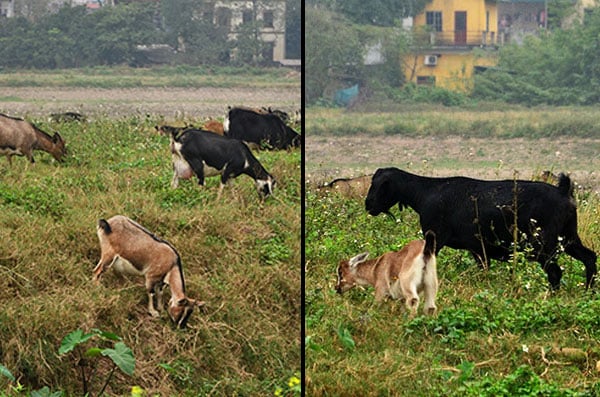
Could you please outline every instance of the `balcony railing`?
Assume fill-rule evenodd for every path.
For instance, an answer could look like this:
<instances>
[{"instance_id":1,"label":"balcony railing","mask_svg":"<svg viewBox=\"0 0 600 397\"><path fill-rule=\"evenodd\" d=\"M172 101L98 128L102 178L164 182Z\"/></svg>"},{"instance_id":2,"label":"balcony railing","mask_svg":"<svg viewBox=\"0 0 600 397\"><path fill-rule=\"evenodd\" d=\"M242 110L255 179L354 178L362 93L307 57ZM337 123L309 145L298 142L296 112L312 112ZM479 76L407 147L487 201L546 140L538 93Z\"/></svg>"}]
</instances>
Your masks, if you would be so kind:
<instances>
[{"instance_id":1,"label":"balcony railing","mask_svg":"<svg viewBox=\"0 0 600 397\"><path fill-rule=\"evenodd\" d=\"M442 32L426 32L417 39L418 45L438 47L481 47L494 46L503 44L502 34L500 38L494 31L446 31Z\"/></svg>"}]
</instances>

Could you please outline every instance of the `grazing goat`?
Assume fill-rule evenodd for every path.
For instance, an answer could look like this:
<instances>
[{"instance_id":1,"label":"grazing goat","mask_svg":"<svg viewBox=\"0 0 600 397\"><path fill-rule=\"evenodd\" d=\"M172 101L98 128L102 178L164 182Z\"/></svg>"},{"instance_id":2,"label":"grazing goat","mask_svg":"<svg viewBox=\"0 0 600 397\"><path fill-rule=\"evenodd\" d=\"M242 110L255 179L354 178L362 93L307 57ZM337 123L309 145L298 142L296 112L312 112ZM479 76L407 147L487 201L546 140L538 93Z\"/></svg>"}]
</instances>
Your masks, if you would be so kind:
<instances>
[{"instance_id":1,"label":"grazing goat","mask_svg":"<svg viewBox=\"0 0 600 397\"><path fill-rule=\"evenodd\" d=\"M166 135L169 136L180 136L185 130L190 129L195 128L191 125L189 125L182 127L173 126L165 125L157 125L153 128L160 134Z\"/></svg>"},{"instance_id":2,"label":"grazing goat","mask_svg":"<svg viewBox=\"0 0 600 397\"><path fill-rule=\"evenodd\" d=\"M102 219L98 221L97 233L101 248L101 257L94 271L93 281L98 283L103 272L112 266L118 273L141 276L145 276L145 284L148 295L148 311L154 317L158 317L162 306L162 293L165 283L169 285L171 294L168 313L173 322L180 328L184 328L195 306L201 306L205 304L186 297L185 286L180 256L173 246L166 241L159 238L133 220L121 215L117 215L107 220Z\"/></svg>"},{"instance_id":3,"label":"grazing goat","mask_svg":"<svg viewBox=\"0 0 600 397\"><path fill-rule=\"evenodd\" d=\"M586 288L592 287L597 270L595 253L583 245L577 231L577 213L570 177L560 174L558 187L546 183L520 180L486 181L462 177L433 178L418 176L395 168L385 168L376 170L365 203L367 212L375 216L381 213L390 214L389 209L398 202L400 210L407 206L419 213L422 230L433 230L437 239L437 253L443 246L470 251L478 261L486 267L490 258L505 261L510 258L514 248L512 244L520 236L524 236L523 243L532 248L530 252L532 259L540 263L547 276L552 289L559 289L562 271L557 263L558 245L560 240L566 253L584 263L586 271Z\"/></svg>"},{"instance_id":4,"label":"grazing goat","mask_svg":"<svg viewBox=\"0 0 600 397\"><path fill-rule=\"evenodd\" d=\"M202 128L204 130L212 132L220 135L224 135L223 123L217 120L212 119L208 119L204 124Z\"/></svg>"},{"instance_id":5,"label":"grazing goat","mask_svg":"<svg viewBox=\"0 0 600 397\"><path fill-rule=\"evenodd\" d=\"M66 152L65 143L58 133L51 136L41 130L33 124L22 119L0 114L0 154L6 155L10 166L12 163L12 155L26 156L31 163L35 163L33 156L33 150L42 150L51 154L57 161L61 161Z\"/></svg>"},{"instance_id":6,"label":"grazing goat","mask_svg":"<svg viewBox=\"0 0 600 397\"><path fill-rule=\"evenodd\" d=\"M224 131L225 136L260 145L266 144L267 148L278 149L289 149L302 146L302 136L284 123L278 115L265 111L261 112L251 109L237 107L239 108L230 108L223 123Z\"/></svg>"},{"instance_id":7,"label":"grazing goat","mask_svg":"<svg viewBox=\"0 0 600 397\"><path fill-rule=\"evenodd\" d=\"M205 178L221 174L221 183L218 194L219 198L222 191L228 180L242 174L246 174L254 179L259 195L263 198L272 194L275 183L275 179L271 176L254 156L248 147L241 141L216 134L208 131L189 129L180 134L173 132L171 138L171 149L174 172L172 183L173 188L177 188L179 178L188 179L195 174L198 179L198 183L203 187Z\"/></svg>"},{"instance_id":8,"label":"grazing goat","mask_svg":"<svg viewBox=\"0 0 600 397\"><path fill-rule=\"evenodd\" d=\"M324 185L318 187L318 191L326 191L338 193L345 197L350 198L364 199L366 196L371 183L372 175L365 175L360 177L350 178L338 178Z\"/></svg>"},{"instance_id":9,"label":"grazing goat","mask_svg":"<svg viewBox=\"0 0 600 397\"><path fill-rule=\"evenodd\" d=\"M431 315L436 312L435 300L438 288L435 251L436 239L434 232L429 231L425 232L425 240L416 240L409 243L399 251L386 253L375 259L367 260L368 252L357 255L348 261L342 260L338 267L338 275L336 291L341 294L357 285L372 285L375 289L375 299L378 303L389 296L395 299L402 299L413 316L415 315L419 304L419 293L423 291L425 299L424 312Z\"/></svg>"},{"instance_id":10,"label":"grazing goat","mask_svg":"<svg viewBox=\"0 0 600 397\"><path fill-rule=\"evenodd\" d=\"M50 116L50 121L59 122L83 122L86 120L85 116L79 113L75 112L65 112L61 113L52 113Z\"/></svg>"}]
</instances>

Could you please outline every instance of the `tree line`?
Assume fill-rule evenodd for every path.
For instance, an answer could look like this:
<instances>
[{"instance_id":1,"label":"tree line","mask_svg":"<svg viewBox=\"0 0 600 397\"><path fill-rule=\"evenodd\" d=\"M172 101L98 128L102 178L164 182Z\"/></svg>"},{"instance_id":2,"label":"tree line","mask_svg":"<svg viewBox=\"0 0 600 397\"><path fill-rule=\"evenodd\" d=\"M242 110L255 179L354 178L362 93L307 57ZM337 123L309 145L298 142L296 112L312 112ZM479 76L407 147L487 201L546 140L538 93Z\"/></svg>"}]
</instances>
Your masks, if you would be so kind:
<instances>
[{"instance_id":1,"label":"tree line","mask_svg":"<svg viewBox=\"0 0 600 397\"><path fill-rule=\"evenodd\" d=\"M305 97L308 104L329 103L335 90L359 83L362 91L385 97L394 101L440 102L447 105L462 104L468 101L490 100L529 105L547 104L552 105L586 105L600 103L600 9L589 10L582 21L563 28L559 22L575 10L571 4L567 7L562 0L549 0L549 18L552 22L547 30L541 29L538 35L530 36L521 44L506 44L498 49L498 66L475 75L473 89L467 93L451 92L440 88L416 86L406 80L401 65L401 58L411 52L411 45L417 38L401 27L401 21L396 16L414 16L423 10L425 2L409 0L397 1L377 0L372 7L352 7L353 0L338 2L334 0L311 0L306 3L305 56ZM364 65L364 56L374 43L379 43L385 62L381 65Z\"/></svg>"},{"instance_id":2,"label":"tree line","mask_svg":"<svg viewBox=\"0 0 600 397\"><path fill-rule=\"evenodd\" d=\"M193 0L164 0L158 3L137 2L119 4L113 7L103 7L90 13L84 6L64 6L55 12L33 18L17 17L0 19L0 67L13 68L66 68L126 64L139 67L149 62L148 58L139 46L159 44L167 44L178 52L173 52L169 62L177 64L210 65L246 65L259 66L271 62L256 56L266 46L255 33L258 26L243 26L235 41L228 38L229 28L215 25L211 18L202 18L199 10L203 3ZM287 14L290 22L300 15L298 11ZM300 29L297 25L296 42L301 42ZM235 51L236 57L230 56Z\"/></svg>"}]
</instances>

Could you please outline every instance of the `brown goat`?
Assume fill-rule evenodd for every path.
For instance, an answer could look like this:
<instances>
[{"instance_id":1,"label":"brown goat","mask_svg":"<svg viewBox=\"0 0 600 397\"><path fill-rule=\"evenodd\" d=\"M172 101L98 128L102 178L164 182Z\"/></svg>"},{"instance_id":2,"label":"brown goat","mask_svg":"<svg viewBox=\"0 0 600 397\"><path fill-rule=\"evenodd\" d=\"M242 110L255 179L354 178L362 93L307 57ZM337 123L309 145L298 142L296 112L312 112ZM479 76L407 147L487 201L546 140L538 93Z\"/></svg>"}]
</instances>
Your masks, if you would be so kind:
<instances>
[{"instance_id":1,"label":"brown goat","mask_svg":"<svg viewBox=\"0 0 600 397\"><path fill-rule=\"evenodd\" d=\"M335 192L347 198L360 199L366 198L371 183L372 175L366 175L354 178L338 178L324 185L317 187L319 191Z\"/></svg>"},{"instance_id":2,"label":"brown goat","mask_svg":"<svg viewBox=\"0 0 600 397\"><path fill-rule=\"evenodd\" d=\"M217 120L213 119L208 119L204 124L202 128L204 130L212 132L220 135L224 135L223 123Z\"/></svg>"},{"instance_id":3,"label":"brown goat","mask_svg":"<svg viewBox=\"0 0 600 397\"><path fill-rule=\"evenodd\" d=\"M93 281L99 284L99 279L103 272L112 266L120 273L141 276L145 276L145 284L148 295L148 310L153 317L158 317L162 306L162 291L165 283L170 286L171 296L168 312L174 323L180 328L184 328L195 306L203 306L205 302L199 302L188 298L185 293L185 286L180 256L172 245L156 236L133 220L121 215L117 215L107 220L102 219L98 222L97 233L101 247L101 257L94 271Z\"/></svg>"},{"instance_id":4,"label":"brown goat","mask_svg":"<svg viewBox=\"0 0 600 397\"><path fill-rule=\"evenodd\" d=\"M341 260L338 269L336 291L341 294L357 285L372 285L375 289L375 299L378 303L389 296L395 299L400 299L404 301L412 316L416 314L419 302L419 293L423 291L425 298L424 313L432 315L436 312L435 298L438 288L435 249L435 234L429 230L425 235L425 240L416 240L409 243L399 251L386 253L374 260L367 260L368 252L362 253L348 260Z\"/></svg>"},{"instance_id":5,"label":"brown goat","mask_svg":"<svg viewBox=\"0 0 600 397\"><path fill-rule=\"evenodd\" d=\"M33 124L22 119L0 114L0 154L6 155L10 166L12 163L12 155L25 156L31 163L35 163L33 156L33 150L42 150L51 154L57 161L61 161L66 152L65 143L58 133L51 136L41 130Z\"/></svg>"}]
</instances>

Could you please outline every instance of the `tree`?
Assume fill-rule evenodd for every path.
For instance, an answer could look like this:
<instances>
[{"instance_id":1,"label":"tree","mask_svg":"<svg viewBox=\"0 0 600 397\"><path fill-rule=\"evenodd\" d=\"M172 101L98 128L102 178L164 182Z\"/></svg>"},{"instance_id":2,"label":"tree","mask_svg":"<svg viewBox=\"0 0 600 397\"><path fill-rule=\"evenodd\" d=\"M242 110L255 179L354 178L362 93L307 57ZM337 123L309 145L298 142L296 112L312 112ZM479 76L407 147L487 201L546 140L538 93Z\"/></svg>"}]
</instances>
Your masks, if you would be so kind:
<instances>
[{"instance_id":1,"label":"tree","mask_svg":"<svg viewBox=\"0 0 600 397\"><path fill-rule=\"evenodd\" d=\"M227 36L229 32L227 27L215 26L212 19L214 3L206 3L196 0L162 0L161 5L161 13L163 17L163 27L166 33L167 42L186 54L179 54L189 62L203 64L220 64L227 63L229 59L229 53L231 46L228 42Z\"/></svg>"},{"instance_id":2,"label":"tree","mask_svg":"<svg viewBox=\"0 0 600 397\"><path fill-rule=\"evenodd\" d=\"M489 71L476 77L473 95L481 98L501 100L532 105L539 104L549 104L560 105L577 104L582 105L600 103L600 9L596 9L587 16L583 24L576 24L573 28L566 30L557 29L539 37L528 37L522 46L508 45L502 48L499 54L498 69Z\"/></svg>"},{"instance_id":3,"label":"tree","mask_svg":"<svg viewBox=\"0 0 600 397\"><path fill-rule=\"evenodd\" d=\"M345 80L356 82L362 81L364 77L364 69L363 60L365 48L360 42L357 31L350 22L338 14L325 10L320 7L308 6L305 10L305 71L306 75L305 86L306 102L312 103L321 98L327 89Z\"/></svg>"},{"instance_id":4,"label":"tree","mask_svg":"<svg viewBox=\"0 0 600 397\"><path fill-rule=\"evenodd\" d=\"M326 7L333 11L339 11L355 23L382 26L394 26L397 20L402 18L414 16L421 12L424 8L431 0L371 0L366 3L362 0L312 0L307 3L315 5Z\"/></svg>"}]
</instances>

